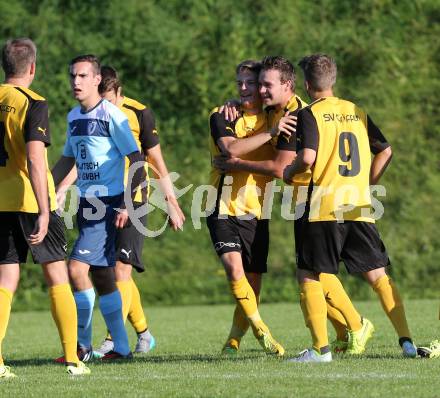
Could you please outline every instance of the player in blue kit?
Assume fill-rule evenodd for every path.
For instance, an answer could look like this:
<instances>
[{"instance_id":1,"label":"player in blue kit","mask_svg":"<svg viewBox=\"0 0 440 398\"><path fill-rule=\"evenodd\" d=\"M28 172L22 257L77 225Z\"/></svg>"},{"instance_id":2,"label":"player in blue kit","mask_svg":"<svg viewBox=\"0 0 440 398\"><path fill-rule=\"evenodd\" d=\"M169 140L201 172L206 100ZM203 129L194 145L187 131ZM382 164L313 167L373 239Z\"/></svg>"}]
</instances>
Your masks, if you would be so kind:
<instances>
[{"instance_id":1,"label":"player in blue kit","mask_svg":"<svg viewBox=\"0 0 440 398\"><path fill-rule=\"evenodd\" d=\"M144 161L133 137L126 117L122 111L99 95L98 87L101 80L99 59L93 55L82 55L73 59L70 64L70 79L73 95L80 105L71 110L67 118L68 126L63 155L52 171L56 186L62 181L76 164L78 172L77 187L80 195L77 219L79 234L70 256L69 267L69 275L75 291L74 295L78 313L78 354L85 362L94 356L91 343L92 327L92 314L95 297L94 285L99 295L99 306L114 342L114 349L105 355L102 359L109 360L131 357L126 330L123 323L121 297L116 285L114 268L116 260L115 255L116 228L123 228L128 220L128 215L124 202L124 174L125 156L131 164ZM135 174L130 187L132 197L143 179L141 166Z\"/></svg>"}]
</instances>

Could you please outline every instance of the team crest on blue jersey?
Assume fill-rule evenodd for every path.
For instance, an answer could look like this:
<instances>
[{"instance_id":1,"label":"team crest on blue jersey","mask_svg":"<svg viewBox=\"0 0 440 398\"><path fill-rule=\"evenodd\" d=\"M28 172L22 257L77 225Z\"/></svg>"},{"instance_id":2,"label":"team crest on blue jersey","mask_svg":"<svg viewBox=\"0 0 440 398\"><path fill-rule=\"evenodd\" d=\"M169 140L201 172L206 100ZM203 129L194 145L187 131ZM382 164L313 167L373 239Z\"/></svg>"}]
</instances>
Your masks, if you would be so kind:
<instances>
[{"instance_id":1,"label":"team crest on blue jersey","mask_svg":"<svg viewBox=\"0 0 440 398\"><path fill-rule=\"evenodd\" d=\"M90 120L89 119L87 128L88 130L88 135L93 135L97 126L97 121L95 120Z\"/></svg>"}]
</instances>

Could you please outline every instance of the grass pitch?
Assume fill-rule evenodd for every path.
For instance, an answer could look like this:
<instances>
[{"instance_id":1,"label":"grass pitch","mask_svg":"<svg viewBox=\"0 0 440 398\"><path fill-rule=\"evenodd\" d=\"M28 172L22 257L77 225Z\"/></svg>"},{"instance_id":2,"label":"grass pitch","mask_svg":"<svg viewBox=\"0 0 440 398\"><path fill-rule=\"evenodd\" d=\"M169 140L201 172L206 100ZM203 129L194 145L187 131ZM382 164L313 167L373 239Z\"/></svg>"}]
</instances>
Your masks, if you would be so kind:
<instances>
[{"instance_id":1,"label":"grass pitch","mask_svg":"<svg viewBox=\"0 0 440 398\"><path fill-rule=\"evenodd\" d=\"M56 331L49 312L13 313L3 349L7 362L19 377L0 382L0 397L82 397L123 396L138 397L254 397L258 396L277 397L309 396L314 397L440 397L440 360L403 359L393 330L378 302L359 302L356 307L375 324L376 332L362 358L336 358L331 364L294 364L266 356L250 333L244 338L240 353L236 359L223 358L219 353L228 333L234 306L155 307L146 309L151 329L159 344L152 353L137 357L131 362L112 364L91 363L92 376L72 379L65 373L63 367L51 361L60 354ZM262 304L261 311L273 334L286 348L287 356L291 356L310 345L310 337L296 303ZM407 301L406 310L416 343L423 344L440 337L440 324L438 320L438 301ZM94 330L94 342L97 347L104 336L104 325L100 313L95 311ZM135 334L129 325L130 338L134 346ZM330 337L334 334L329 325Z\"/></svg>"}]
</instances>

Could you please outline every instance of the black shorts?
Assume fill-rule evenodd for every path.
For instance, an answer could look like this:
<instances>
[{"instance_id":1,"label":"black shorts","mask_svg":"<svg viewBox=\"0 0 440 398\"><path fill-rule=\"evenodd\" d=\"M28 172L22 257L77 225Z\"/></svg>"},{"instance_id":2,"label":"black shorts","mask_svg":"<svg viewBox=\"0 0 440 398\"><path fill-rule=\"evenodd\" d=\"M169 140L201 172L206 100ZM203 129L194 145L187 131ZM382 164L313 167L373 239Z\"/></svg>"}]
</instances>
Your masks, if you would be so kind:
<instances>
[{"instance_id":1,"label":"black shorts","mask_svg":"<svg viewBox=\"0 0 440 398\"><path fill-rule=\"evenodd\" d=\"M116 260L132 266L140 273L145 271L145 267L142 261L142 254L144 239L144 235L138 231L131 221L128 226L122 229L117 229L116 244ZM139 218L143 226L146 226L147 215L145 215ZM134 204L135 209L139 208L143 204Z\"/></svg>"},{"instance_id":2,"label":"black shorts","mask_svg":"<svg viewBox=\"0 0 440 398\"><path fill-rule=\"evenodd\" d=\"M48 229L48 233L42 243L38 245L29 245L27 239L34 229L39 214L19 212L0 212L0 264L8 264L25 263L27 259L28 249L30 249L34 263L40 264L64 260L66 255L67 245L64 230L64 224L62 218L54 211L50 213Z\"/></svg>"},{"instance_id":3,"label":"black shorts","mask_svg":"<svg viewBox=\"0 0 440 398\"><path fill-rule=\"evenodd\" d=\"M326 222L305 222L302 226L302 241L298 256L298 268L308 270L319 273L325 273L338 274L339 261L343 261L349 273L361 273L387 266L390 264L387 252L374 223L354 221L348 221L340 223L328 221Z\"/></svg>"},{"instance_id":4,"label":"black shorts","mask_svg":"<svg viewBox=\"0 0 440 398\"><path fill-rule=\"evenodd\" d=\"M245 272L261 273L267 273L267 261L269 246L269 223L267 219L261 220L254 219L250 220L241 220L236 217L230 216L224 219L220 218L216 215L212 215L207 218L207 223L213 244L218 256L228 252L236 251L241 253L242 257L243 267Z\"/></svg>"},{"instance_id":5,"label":"black shorts","mask_svg":"<svg viewBox=\"0 0 440 398\"><path fill-rule=\"evenodd\" d=\"M307 216L303 215L301 218L297 219L294 220L294 231L295 247L296 263L298 264L300 260L299 258L301 254L300 247L301 249L304 234L303 229L304 224L307 222Z\"/></svg>"}]
</instances>

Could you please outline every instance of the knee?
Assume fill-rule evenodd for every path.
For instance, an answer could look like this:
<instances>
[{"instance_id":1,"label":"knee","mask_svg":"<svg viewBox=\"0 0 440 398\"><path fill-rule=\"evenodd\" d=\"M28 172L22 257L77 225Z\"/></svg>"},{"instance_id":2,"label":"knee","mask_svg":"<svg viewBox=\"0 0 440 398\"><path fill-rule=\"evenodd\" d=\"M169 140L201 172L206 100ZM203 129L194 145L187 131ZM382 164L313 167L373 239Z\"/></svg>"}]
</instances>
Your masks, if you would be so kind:
<instances>
[{"instance_id":1,"label":"knee","mask_svg":"<svg viewBox=\"0 0 440 398\"><path fill-rule=\"evenodd\" d=\"M373 286L377 280L386 275L385 268L379 268L363 273L363 275L364 277L371 286Z\"/></svg>"},{"instance_id":2,"label":"knee","mask_svg":"<svg viewBox=\"0 0 440 398\"><path fill-rule=\"evenodd\" d=\"M76 290L83 290L87 289L91 287L91 283L89 278L88 275L88 270L82 268L69 265L68 270L68 276L71 283L75 291Z\"/></svg>"},{"instance_id":3,"label":"knee","mask_svg":"<svg viewBox=\"0 0 440 398\"><path fill-rule=\"evenodd\" d=\"M130 264L126 264L119 261L117 261L115 268L115 273L116 281L129 281L131 278L132 271L132 267Z\"/></svg>"},{"instance_id":4,"label":"knee","mask_svg":"<svg viewBox=\"0 0 440 398\"><path fill-rule=\"evenodd\" d=\"M244 276L244 272L243 267L241 260L241 254L237 252L229 252L225 253L221 256L221 260L223 264L228 280L238 280Z\"/></svg>"},{"instance_id":5,"label":"knee","mask_svg":"<svg viewBox=\"0 0 440 398\"><path fill-rule=\"evenodd\" d=\"M114 269L109 267L91 267L91 274L94 285L99 296L100 296L112 293L117 290L115 275Z\"/></svg>"},{"instance_id":6,"label":"knee","mask_svg":"<svg viewBox=\"0 0 440 398\"><path fill-rule=\"evenodd\" d=\"M18 286L20 273L20 269L18 264L6 265L0 265L0 286L8 290L14 294Z\"/></svg>"},{"instance_id":7,"label":"knee","mask_svg":"<svg viewBox=\"0 0 440 398\"><path fill-rule=\"evenodd\" d=\"M65 261L58 261L54 262L42 264L44 276L47 284L50 287L58 285L63 284L69 283L69 279L67 271Z\"/></svg>"},{"instance_id":8,"label":"knee","mask_svg":"<svg viewBox=\"0 0 440 398\"><path fill-rule=\"evenodd\" d=\"M244 272L242 267L237 265L238 264L231 263L227 263L229 264L225 264L225 270L228 280L236 281L240 279L244 276Z\"/></svg>"}]
</instances>

